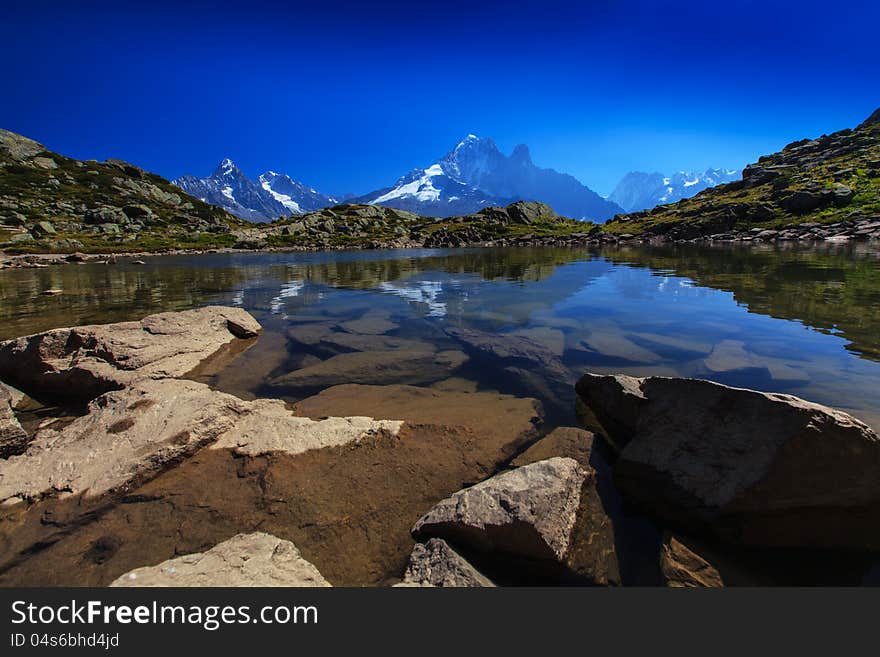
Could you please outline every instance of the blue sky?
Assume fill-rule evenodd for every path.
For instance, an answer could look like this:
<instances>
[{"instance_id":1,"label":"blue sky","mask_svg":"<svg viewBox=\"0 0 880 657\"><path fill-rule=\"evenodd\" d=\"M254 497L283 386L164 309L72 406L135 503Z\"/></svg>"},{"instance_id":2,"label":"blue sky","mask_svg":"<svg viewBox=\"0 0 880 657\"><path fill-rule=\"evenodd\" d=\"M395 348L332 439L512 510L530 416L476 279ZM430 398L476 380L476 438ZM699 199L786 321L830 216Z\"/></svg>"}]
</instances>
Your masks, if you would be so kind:
<instances>
[{"instance_id":1,"label":"blue sky","mask_svg":"<svg viewBox=\"0 0 880 657\"><path fill-rule=\"evenodd\" d=\"M507 154L518 143L528 143L535 163L572 174L603 194L628 170L672 170L741 166L796 139L856 125L880 104L880 61L876 46L880 2L857 1L838 4L741 0L718 2L459 2L253 2L70 2L5 0L0 51L5 79L0 106L0 126L35 138L52 149L79 158L119 157L171 178L187 172L206 176L223 156L230 156L252 177L269 168L287 173L327 193L364 192L386 185L413 167L430 164L468 133L491 136Z\"/></svg>"}]
</instances>

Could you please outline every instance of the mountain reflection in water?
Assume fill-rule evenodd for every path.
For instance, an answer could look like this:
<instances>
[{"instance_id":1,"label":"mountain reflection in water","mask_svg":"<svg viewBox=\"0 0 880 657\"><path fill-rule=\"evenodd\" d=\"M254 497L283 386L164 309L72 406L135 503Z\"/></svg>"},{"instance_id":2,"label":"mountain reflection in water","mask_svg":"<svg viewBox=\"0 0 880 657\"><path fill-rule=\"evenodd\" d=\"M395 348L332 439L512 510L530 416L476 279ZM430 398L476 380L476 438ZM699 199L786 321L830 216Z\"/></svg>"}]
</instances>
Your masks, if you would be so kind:
<instances>
[{"instance_id":1,"label":"mountain reflection in water","mask_svg":"<svg viewBox=\"0 0 880 657\"><path fill-rule=\"evenodd\" d=\"M880 250L864 245L719 247L671 245L590 251L585 249L492 249L200 255L150 258L144 266L87 264L0 271L0 338L9 338L55 327L136 319L150 313L209 304L239 305L252 313L265 327L265 334L228 369L209 379L215 386L246 397L270 395L267 382L281 374L313 365L340 353L399 345L442 352L457 348L443 330L449 327L471 328L494 334L525 336L546 346L575 376L586 371L701 377L736 386L788 393L848 410L877 427L880 417ZM469 363L452 376L462 388L507 390L509 380L481 364ZM288 337L309 324L312 343ZM543 399L545 406L574 404L572 399ZM61 296L43 296L43 290L61 288ZM304 390L287 394L293 400L315 391ZM573 414L556 421L574 422Z\"/></svg>"}]
</instances>

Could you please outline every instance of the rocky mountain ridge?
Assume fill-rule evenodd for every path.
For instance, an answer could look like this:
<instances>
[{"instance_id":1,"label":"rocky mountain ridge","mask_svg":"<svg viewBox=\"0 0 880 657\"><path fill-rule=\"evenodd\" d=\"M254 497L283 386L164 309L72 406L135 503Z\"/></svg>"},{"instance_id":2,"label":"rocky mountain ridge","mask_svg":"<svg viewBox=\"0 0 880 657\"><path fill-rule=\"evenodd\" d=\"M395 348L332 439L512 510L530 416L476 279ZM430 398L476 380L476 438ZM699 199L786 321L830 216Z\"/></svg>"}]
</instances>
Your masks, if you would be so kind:
<instances>
[{"instance_id":1,"label":"rocky mountain ridge","mask_svg":"<svg viewBox=\"0 0 880 657\"><path fill-rule=\"evenodd\" d=\"M252 222L269 222L295 214L334 205L336 200L294 180L290 176L268 170L255 181L250 180L230 158L224 158L210 176L203 178L187 175L180 177L171 182L193 196L222 208L234 215Z\"/></svg>"}]
</instances>

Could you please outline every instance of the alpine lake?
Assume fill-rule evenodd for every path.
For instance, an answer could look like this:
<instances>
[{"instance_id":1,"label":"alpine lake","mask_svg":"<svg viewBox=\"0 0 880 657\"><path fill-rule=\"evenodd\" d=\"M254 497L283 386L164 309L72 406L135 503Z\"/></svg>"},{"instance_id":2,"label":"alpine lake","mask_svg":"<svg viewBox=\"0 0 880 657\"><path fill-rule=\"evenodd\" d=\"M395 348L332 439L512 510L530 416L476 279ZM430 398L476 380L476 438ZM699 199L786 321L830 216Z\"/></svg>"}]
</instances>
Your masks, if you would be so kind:
<instances>
[{"instance_id":1,"label":"alpine lake","mask_svg":"<svg viewBox=\"0 0 880 657\"><path fill-rule=\"evenodd\" d=\"M280 397L293 403L338 383L402 383L466 391L489 390L524 395L519 380L465 355L447 332L450 327L480 330L502 340L509 335L526 337L546 347L575 377L587 372L703 378L733 386L790 394L845 410L880 430L880 247L858 244L716 246L679 244L605 249L508 248L297 253L220 253L186 256L155 256L138 265L121 259L118 264L89 263L0 271L0 340L58 327L134 320L152 313L212 305L235 305L247 310L264 326L264 333L225 367L192 375L216 388L245 398ZM539 398L547 413L548 427L575 424L575 393L551 388L526 395ZM383 368L383 358L397 350L449 354L445 368ZM337 354L381 351L358 368L337 372L316 366ZM313 372L294 386L272 385L295 371Z\"/></svg>"}]
</instances>

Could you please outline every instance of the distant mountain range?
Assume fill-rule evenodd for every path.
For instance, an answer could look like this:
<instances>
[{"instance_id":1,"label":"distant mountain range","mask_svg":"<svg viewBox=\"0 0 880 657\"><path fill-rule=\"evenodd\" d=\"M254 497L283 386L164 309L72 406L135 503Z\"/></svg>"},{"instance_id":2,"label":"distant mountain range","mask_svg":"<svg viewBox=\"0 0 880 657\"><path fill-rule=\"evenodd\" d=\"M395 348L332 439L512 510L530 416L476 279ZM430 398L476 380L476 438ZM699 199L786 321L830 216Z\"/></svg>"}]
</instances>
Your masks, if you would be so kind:
<instances>
[{"instance_id":1,"label":"distant mountain range","mask_svg":"<svg viewBox=\"0 0 880 657\"><path fill-rule=\"evenodd\" d=\"M680 171L671 176L658 173L631 172L625 175L608 198L627 212L634 212L653 208L659 205L669 204L693 196L707 188L740 179L741 170L715 169L708 169L701 173Z\"/></svg>"},{"instance_id":2,"label":"distant mountain range","mask_svg":"<svg viewBox=\"0 0 880 657\"><path fill-rule=\"evenodd\" d=\"M255 181L249 180L230 158L225 158L210 176L201 179L189 174L171 181L189 194L206 202L220 207L241 218L256 222L268 222L276 219L335 205L338 201L284 175L269 170Z\"/></svg>"},{"instance_id":3,"label":"distant mountain range","mask_svg":"<svg viewBox=\"0 0 880 657\"><path fill-rule=\"evenodd\" d=\"M510 156L504 156L491 138L480 138L472 134L461 141L443 157L425 168L416 169L399 179L391 186L350 200L356 203L378 204L411 211L422 215L442 217L474 212L486 206L502 206L517 200L537 200L549 205L561 215L601 222L623 211L618 205L603 198L570 175L534 166L526 145L517 145Z\"/></svg>"},{"instance_id":4,"label":"distant mountain range","mask_svg":"<svg viewBox=\"0 0 880 657\"><path fill-rule=\"evenodd\" d=\"M380 205L410 211L425 216L443 217L473 213L487 206L504 206L519 200L536 200L549 204L560 215L601 222L623 211L620 206L602 197L569 175L535 166L525 145L518 145L509 157L501 153L492 139L468 135L443 157L427 167L416 169L398 179L393 185L359 196L336 198L323 194L285 175L270 171L251 182L230 158L224 159L210 176L203 178L186 175L172 181L189 194L225 209L236 216L252 221L262 222L332 206L340 202Z\"/></svg>"}]
</instances>

